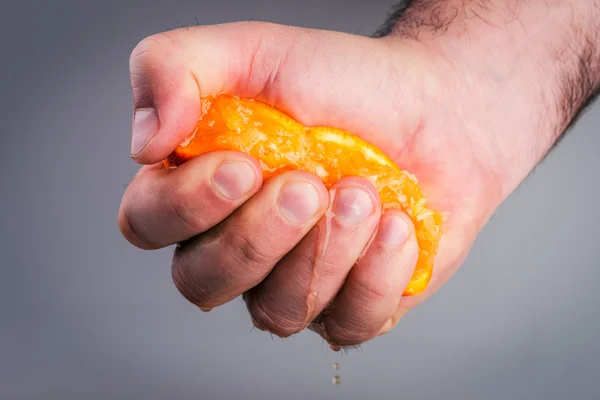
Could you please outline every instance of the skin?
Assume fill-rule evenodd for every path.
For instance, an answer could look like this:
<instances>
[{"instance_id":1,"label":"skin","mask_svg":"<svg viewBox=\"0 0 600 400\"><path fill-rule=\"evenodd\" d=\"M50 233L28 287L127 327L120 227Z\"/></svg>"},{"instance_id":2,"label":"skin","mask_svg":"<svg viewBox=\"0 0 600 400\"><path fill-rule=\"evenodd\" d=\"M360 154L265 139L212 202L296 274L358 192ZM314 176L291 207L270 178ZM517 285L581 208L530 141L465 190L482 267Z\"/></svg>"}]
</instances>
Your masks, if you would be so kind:
<instances>
[{"instance_id":1,"label":"skin","mask_svg":"<svg viewBox=\"0 0 600 400\"><path fill-rule=\"evenodd\" d=\"M318 333L335 348L361 344L391 330L404 314L434 294L449 279L465 259L477 235L494 212L549 151L594 96L600 82L600 1L504 1L432 0L404 2L375 36L369 37L258 22L235 23L187 28L156 34L141 41L132 52L130 63L134 108L132 158L142 166L124 194L118 219L121 232L132 244L143 249L157 249L177 243L172 269L174 284L189 301L206 311L242 296L256 327L284 337L308 328ZM382 213L377 192L366 179L355 177L344 179L328 192L318 178L302 171L287 172L263 182L258 161L238 152L217 152L200 156L174 170L163 169L160 163L192 130L199 115L199 96L220 92L255 98L272 104L305 125L328 125L356 133L385 151L401 167L416 175L431 207L450 213L430 285L422 295L407 297L401 296L414 268L418 250L410 218L398 210Z\"/></svg>"}]
</instances>

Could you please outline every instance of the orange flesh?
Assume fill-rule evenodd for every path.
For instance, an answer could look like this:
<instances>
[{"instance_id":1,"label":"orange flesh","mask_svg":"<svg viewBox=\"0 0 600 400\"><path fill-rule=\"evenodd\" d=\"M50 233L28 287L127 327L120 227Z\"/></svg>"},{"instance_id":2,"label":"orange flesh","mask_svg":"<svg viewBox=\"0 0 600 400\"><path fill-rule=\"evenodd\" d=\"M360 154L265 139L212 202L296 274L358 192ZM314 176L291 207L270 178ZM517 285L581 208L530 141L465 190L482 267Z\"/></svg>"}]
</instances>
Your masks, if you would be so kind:
<instances>
[{"instance_id":1,"label":"orange flesh","mask_svg":"<svg viewBox=\"0 0 600 400\"><path fill-rule=\"evenodd\" d=\"M225 150L241 151L257 159L262 167L265 179L287 170L298 169L310 172L319 176L328 189L343 177L356 176L367 178L377 188L384 209L394 208L404 210L413 221L420 252L414 273L404 292L407 296L419 294L425 290L431 278L433 263L441 236L444 217L440 212L426 208L426 200L422 195L416 178L400 168L379 149L356 136L344 131L327 127L306 127L271 106L257 101L239 98L225 94L203 96L201 100L201 115L194 131L164 162L167 167L173 168L196 156L212 151Z\"/></svg>"}]
</instances>

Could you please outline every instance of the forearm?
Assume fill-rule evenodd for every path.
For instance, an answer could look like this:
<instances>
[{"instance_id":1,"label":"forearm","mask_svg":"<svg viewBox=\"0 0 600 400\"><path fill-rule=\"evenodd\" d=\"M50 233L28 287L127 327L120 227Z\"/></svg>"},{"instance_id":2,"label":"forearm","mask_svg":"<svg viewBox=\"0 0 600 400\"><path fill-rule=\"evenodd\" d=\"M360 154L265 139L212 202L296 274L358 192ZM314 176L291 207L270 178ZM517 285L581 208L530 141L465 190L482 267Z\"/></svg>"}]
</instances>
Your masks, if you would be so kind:
<instances>
[{"instance_id":1,"label":"forearm","mask_svg":"<svg viewBox=\"0 0 600 400\"><path fill-rule=\"evenodd\" d=\"M485 149L498 160L500 170L508 170L506 196L549 150L598 90L600 83L600 0L565 1L561 0L414 0L389 23L391 36L417 42L437 52L454 69L461 75L461 82L473 96L482 100L470 110L459 110L464 114L471 112L481 114L479 130L494 135L494 148ZM490 123L503 124L502 129L489 130L485 125Z\"/></svg>"}]
</instances>

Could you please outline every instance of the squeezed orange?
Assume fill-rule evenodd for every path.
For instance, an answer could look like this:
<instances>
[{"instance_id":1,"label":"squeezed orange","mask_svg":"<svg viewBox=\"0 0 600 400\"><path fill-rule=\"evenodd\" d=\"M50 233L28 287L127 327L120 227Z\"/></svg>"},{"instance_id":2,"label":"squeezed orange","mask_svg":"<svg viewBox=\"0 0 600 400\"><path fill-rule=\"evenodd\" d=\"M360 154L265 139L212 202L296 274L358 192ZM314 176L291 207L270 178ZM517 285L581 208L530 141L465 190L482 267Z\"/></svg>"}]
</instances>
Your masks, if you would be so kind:
<instances>
[{"instance_id":1,"label":"squeezed orange","mask_svg":"<svg viewBox=\"0 0 600 400\"><path fill-rule=\"evenodd\" d=\"M265 179L287 170L298 169L318 175L328 188L344 177L353 176L364 177L374 184L380 196L383 209L394 208L401 209L409 215L415 227L415 232L419 247L419 255L413 275L404 292L407 296L418 294L425 290L432 275L434 258L441 238L444 215L438 211L427 208L416 177L398 167L384 152L357 136L345 131L328 127L308 127L303 125L271 106L251 99L243 99L226 94L202 96L200 118L194 130L164 162L167 167L173 168L196 156L212 151L225 150L241 151L257 159L261 165Z\"/></svg>"}]
</instances>

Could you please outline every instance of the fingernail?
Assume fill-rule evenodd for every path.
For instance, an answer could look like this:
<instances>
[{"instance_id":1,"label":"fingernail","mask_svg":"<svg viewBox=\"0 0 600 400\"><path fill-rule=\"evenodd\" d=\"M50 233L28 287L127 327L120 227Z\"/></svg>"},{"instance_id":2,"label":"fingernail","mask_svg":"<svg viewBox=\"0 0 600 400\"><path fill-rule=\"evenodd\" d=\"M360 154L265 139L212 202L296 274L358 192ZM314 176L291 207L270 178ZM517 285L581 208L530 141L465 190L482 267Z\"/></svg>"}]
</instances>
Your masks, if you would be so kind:
<instances>
[{"instance_id":1,"label":"fingernail","mask_svg":"<svg viewBox=\"0 0 600 400\"><path fill-rule=\"evenodd\" d=\"M294 223L301 223L305 222L315 215L319 209L320 205L320 197L318 191L312 184L304 182L289 182L283 185L278 201L282 214L289 220Z\"/></svg>"},{"instance_id":2,"label":"fingernail","mask_svg":"<svg viewBox=\"0 0 600 400\"><path fill-rule=\"evenodd\" d=\"M409 232L409 228L408 224L401 216L390 214L384 216L381 220L378 231L378 239L383 242L391 246L399 246L408 238Z\"/></svg>"},{"instance_id":3,"label":"fingernail","mask_svg":"<svg viewBox=\"0 0 600 400\"><path fill-rule=\"evenodd\" d=\"M143 150L158 131L159 127L159 123L158 116L155 109L151 108L145 108L136 110L134 116L132 133L131 154L135 156L139 154Z\"/></svg>"},{"instance_id":4,"label":"fingernail","mask_svg":"<svg viewBox=\"0 0 600 400\"><path fill-rule=\"evenodd\" d=\"M349 187L340 189L336 192L333 206L333 210L336 218L345 222L352 223L358 223L362 221L372 213L374 206L371 197L363 190L359 188Z\"/></svg>"},{"instance_id":5,"label":"fingernail","mask_svg":"<svg viewBox=\"0 0 600 400\"><path fill-rule=\"evenodd\" d=\"M256 177L254 170L251 166L244 162L224 162L217 168L213 177L213 181L218 190L224 195L231 198L238 198L243 196L250 192L254 188Z\"/></svg>"}]
</instances>

